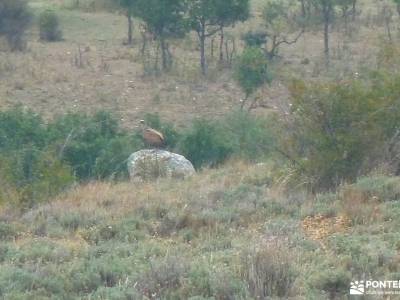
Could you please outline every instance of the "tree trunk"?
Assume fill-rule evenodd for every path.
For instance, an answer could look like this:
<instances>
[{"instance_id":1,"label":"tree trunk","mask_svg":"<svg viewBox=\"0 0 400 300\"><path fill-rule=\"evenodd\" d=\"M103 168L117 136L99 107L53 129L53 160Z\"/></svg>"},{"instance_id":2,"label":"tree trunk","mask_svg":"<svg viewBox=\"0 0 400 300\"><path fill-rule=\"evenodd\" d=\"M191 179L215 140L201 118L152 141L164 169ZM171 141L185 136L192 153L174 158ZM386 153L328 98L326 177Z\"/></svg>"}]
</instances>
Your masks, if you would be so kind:
<instances>
[{"instance_id":1,"label":"tree trunk","mask_svg":"<svg viewBox=\"0 0 400 300\"><path fill-rule=\"evenodd\" d=\"M305 19L307 15L306 11L305 0L300 0L301 4L301 10L303 19Z\"/></svg>"},{"instance_id":2,"label":"tree trunk","mask_svg":"<svg viewBox=\"0 0 400 300\"><path fill-rule=\"evenodd\" d=\"M324 4L323 10L324 24L324 51L327 65L329 62L329 30L330 18L331 8L329 4Z\"/></svg>"},{"instance_id":3,"label":"tree trunk","mask_svg":"<svg viewBox=\"0 0 400 300\"><path fill-rule=\"evenodd\" d=\"M167 46L165 40L163 36L160 37L160 42L162 58L162 66L164 71L170 70L169 69L168 57L168 53Z\"/></svg>"},{"instance_id":4,"label":"tree trunk","mask_svg":"<svg viewBox=\"0 0 400 300\"><path fill-rule=\"evenodd\" d=\"M222 63L223 61L223 49L224 37L224 33L223 26L220 26L220 45L219 62Z\"/></svg>"},{"instance_id":5,"label":"tree trunk","mask_svg":"<svg viewBox=\"0 0 400 300\"><path fill-rule=\"evenodd\" d=\"M205 23L202 23L201 26L200 33L199 31L200 50L200 59L201 71L203 75L206 75L207 69L205 53L205 42L206 38L205 27Z\"/></svg>"},{"instance_id":6,"label":"tree trunk","mask_svg":"<svg viewBox=\"0 0 400 300\"><path fill-rule=\"evenodd\" d=\"M127 14L128 24L128 45L132 45L132 39L133 25L132 16L130 12L128 10Z\"/></svg>"},{"instance_id":7,"label":"tree trunk","mask_svg":"<svg viewBox=\"0 0 400 300\"><path fill-rule=\"evenodd\" d=\"M356 6L357 0L353 0L352 5L352 19L354 22L356 15Z\"/></svg>"}]
</instances>

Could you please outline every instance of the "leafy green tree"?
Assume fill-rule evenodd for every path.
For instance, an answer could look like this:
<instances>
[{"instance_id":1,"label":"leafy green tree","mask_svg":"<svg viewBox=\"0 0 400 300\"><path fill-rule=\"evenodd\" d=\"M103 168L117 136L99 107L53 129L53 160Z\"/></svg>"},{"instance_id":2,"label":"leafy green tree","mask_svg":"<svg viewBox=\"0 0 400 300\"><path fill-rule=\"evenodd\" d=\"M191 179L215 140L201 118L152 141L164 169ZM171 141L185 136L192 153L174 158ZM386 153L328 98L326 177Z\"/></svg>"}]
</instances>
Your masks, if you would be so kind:
<instances>
[{"instance_id":1,"label":"leafy green tree","mask_svg":"<svg viewBox=\"0 0 400 300\"><path fill-rule=\"evenodd\" d=\"M9 45L12 50L23 50L25 45L24 41L23 36L25 32L31 23L32 15L27 5L26 1L22 0L0 0L0 36L5 36Z\"/></svg>"},{"instance_id":2,"label":"leafy green tree","mask_svg":"<svg viewBox=\"0 0 400 300\"><path fill-rule=\"evenodd\" d=\"M247 47L239 58L236 66L235 75L236 79L241 87L245 94L245 98L241 104L241 109L243 109L250 95L254 93L257 89L266 83L271 81L271 75L269 71L268 64L267 60L262 49L255 47ZM254 102L253 102L249 109L253 108Z\"/></svg>"},{"instance_id":3,"label":"leafy green tree","mask_svg":"<svg viewBox=\"0 0 400 300\"><path fill-rule=\"evenodd\" d=\"M205 75L207 71L207 65L205 51L206 39L214 35L219 31L221 32L220 51L220 58L222 53L223 33L223 28L232 25L238 21L243 21L247 19L249 15L249 0L189 0L189 9L190 23L193 30L197 33L200 47L200 63L202 74Z\"/></svg>"},{"instance_id":4,"label":"leafy green tree","mask_svg":"<svg viewBox=\"0 0 400 300\"><path fill-rule=\"evenodd\" d=\"M182 38L187 31L186 21L185 18L186 4L184 0L137 0L136 10L137 8L137 16L141 18L146 24L147 28L154 36L159 43L161 49L162 63L163 70L169 70L172 65L172 56L169 50L169 46L167 40L170 38Z\"/></svg>"}]
</instances>

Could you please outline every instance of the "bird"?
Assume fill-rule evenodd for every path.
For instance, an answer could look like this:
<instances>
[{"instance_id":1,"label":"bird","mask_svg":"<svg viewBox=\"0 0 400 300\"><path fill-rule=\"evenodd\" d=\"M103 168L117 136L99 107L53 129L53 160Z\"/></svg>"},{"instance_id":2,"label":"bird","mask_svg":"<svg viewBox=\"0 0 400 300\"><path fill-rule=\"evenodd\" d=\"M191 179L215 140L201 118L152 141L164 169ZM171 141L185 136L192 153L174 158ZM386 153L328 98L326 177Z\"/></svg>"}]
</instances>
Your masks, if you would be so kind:
<instances>
[{"instance_id":1,"label":"bird","mask_svg":"<svg viewBox=\"0 0 400 300\"><path fill-rule=\"evenodd\" d=\"M146 145L152 147L157 148L161 148L165 146L165 139L162 133L154 129L147 126L144 120L140 120L140 125L142 137Z\"/></svg>"}]
</instances>

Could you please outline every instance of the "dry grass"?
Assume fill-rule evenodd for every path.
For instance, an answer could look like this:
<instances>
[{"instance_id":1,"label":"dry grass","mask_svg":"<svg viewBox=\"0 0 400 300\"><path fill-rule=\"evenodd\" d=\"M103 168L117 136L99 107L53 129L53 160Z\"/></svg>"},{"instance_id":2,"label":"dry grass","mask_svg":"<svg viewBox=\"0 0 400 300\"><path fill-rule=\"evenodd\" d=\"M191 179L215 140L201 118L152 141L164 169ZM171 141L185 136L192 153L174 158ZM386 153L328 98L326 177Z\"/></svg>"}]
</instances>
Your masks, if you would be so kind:
<instances>
[{"instance_id":1,"label":"dry grass","mask_svg":"<svg viewBox=\"0 0 400 300\"><path fill-rule=\"evenodd\" d=\"M233 80L229 69L219 70L213 61L210 65L210 73L207 79L201 78L198 66L197 42L194 35L190 35L183 42L177 41L173 42L172 49L176 59L176 66L170 74L158 76L143 76L143 68L139 53L140 35L135 30L135 45L131 48L122 45L126 29L125 19L121 14L98 11L94 13L68 9L67 1L53 1L35 0L30 3L37 13L48 7L53 7L60 16L65 40L57 43L44 44L38 41L38 33L35 26L29 34L29 50L25 53L11 54L7 52L0 52L0 74L2 82L0 86L0 104L2 109L19 104L33 109L48 118L70 111L86 112L90 113L100 108L111 110L128 126L135 124L145 113L158 112L162 118L184 125L199 116L217 117L239 106L239 101L244 96ZM307 33L296 45L282 49L283 59L274 64L275 80L271 87L264 89L256 96L262 101L282 111L287 111L288 93L284 84L293 77L299 77L318 80L331 76L340 78L356 72L360 66L375 66L376 54L385 32L379 13L383 4L373 1L363 1L361 8L362 14L353 26L354 34L350 37L344 37L342 28L339 24L333 29L331 46L333 59L329 73L324 69L322 61L322 35L320 31ZM245 23L228 30L227 34L239 40L242 33L260 26L261 20L258 13L262 5L260 1L254 0L253 10L255 17ZM310 60L310 64L305 65L301 63L306 58ZM264 113L266 109L260 108L258 113Z\"/></svg>"}]
</instances>

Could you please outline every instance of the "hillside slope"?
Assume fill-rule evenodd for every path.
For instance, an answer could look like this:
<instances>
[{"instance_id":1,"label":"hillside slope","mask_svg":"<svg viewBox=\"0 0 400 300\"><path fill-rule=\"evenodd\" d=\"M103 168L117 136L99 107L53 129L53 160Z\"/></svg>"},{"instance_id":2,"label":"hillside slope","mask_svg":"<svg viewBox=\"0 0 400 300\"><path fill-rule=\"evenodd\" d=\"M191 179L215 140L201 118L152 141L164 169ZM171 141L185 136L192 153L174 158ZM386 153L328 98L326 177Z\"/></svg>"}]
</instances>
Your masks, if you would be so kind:
<instances>
[{"instance_id":1,"label":"hillside slope","mask_svg":"<svg viewBox=\"0 0 400 300\"><path fill-rule=\"evenodd\" d=\"M250 165L243 163L236 163L216 170L206 170L185 182L165 180L144 184L122 183L114 184L97 182L78 187L59 199L20 215L10 210L3 210L0 215L0 298L7 299L263 299L267 297L302 299L336 299L347 298L350 281L367 278L393 278L400 273L399 239L400 201L399 178L380 176L360 179L355 185L341 187L336 193L313 196L301 191L283 192L286 179L274 179L269 165Z\"/></svg>"}]
</instances>

